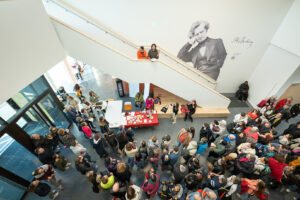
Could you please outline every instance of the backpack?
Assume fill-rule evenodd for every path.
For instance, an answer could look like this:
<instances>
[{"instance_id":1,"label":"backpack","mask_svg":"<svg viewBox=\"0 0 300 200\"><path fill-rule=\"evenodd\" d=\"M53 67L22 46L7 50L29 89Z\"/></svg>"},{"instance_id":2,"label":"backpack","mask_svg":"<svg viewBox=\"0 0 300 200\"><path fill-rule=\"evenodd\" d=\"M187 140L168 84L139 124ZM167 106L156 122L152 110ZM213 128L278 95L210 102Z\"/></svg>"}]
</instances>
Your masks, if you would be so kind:
<instances>
[{"instance_id":1,"label":"backpack","mask_svg":"<svg viewBox=\"0 0 300 200\"><path fill-rule=\"evenodd\" d=\"M179 139L182 144L185 140L187 136L187 133L184 133L180 135Z\"/></svg>"}]
</instances>

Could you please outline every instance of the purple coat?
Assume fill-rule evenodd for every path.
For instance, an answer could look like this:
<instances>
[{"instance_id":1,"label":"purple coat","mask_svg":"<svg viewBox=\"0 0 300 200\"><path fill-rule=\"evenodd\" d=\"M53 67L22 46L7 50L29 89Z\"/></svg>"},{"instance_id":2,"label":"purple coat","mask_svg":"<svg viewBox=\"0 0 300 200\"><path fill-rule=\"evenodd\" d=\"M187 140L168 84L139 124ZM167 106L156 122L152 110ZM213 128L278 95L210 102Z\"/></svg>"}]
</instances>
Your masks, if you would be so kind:
<instances>
[{"instance_id":1,"label":"purple coat","mask_svg":"<svg viewBox=\"0 0 300 200\"><path fill-rule=\"evenodd\" d=\"M156 183L154 184L150 183L150 181L148 181L148 183L145 187L145 184L141 187L145 193L150 192L151 197L153 198L156 194L159 189L160 184L160 180L158 175L156 174L155 173L156 179Z\"/></svg>"},{"instance_id":2,"label":"purple coat","mask_svg":"<svg viewBox=\"0 0 300 200\"><path fill-rule=\"evenodd\" d=\"M112 163L114 162L109 163L111 164L106 165L106 169L107 168L109 172L115 173L117 169L117 162Z\"/></svg>"}]
</instances>

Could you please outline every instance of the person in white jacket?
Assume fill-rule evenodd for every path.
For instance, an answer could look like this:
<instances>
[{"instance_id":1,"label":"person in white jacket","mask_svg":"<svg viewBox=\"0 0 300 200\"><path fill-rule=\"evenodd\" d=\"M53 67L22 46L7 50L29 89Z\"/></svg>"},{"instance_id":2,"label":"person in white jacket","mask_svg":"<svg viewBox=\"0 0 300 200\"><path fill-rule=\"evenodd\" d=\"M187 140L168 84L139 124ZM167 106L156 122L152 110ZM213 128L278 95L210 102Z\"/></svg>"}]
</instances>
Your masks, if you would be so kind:
<instances>
[{"instance_id":1,"label":"person in white jacket","mask_svg":"<svg viewBox=\"0 0 300 200\"><path fill-rule=\"evenodd\" d=\"M75 155L78 156L82 156L88 160L90 162L94 162L96 161L91 161L91 158L89 154L87 153L87 149L80 144L79 144L77 140L75 140L75 142L74 146L70 146L70 148Z\"/></svg>"},{"instance_id":2,"label":"person in white jacket","mask_svg":"<svg viewBox=\"0 0 300 200\"><path fill-rule=\"evenodd\" d=\"M246 115L243 111L242 113L235 115L233 122L237 123L241 121L243 121L246 125L248 122L248 116L246 116Z\"/></svg>"},{"instance_id":3,"label":"person in white jacket","mask_svg":"<svg viewBox=\"0 0 300 200\"><path fill-rule=\"evenodd\" d=\"M142 193L141 188L136 185L131 185L130 187L129 185L127 192L125 196L126 200L140 200L142 195Z\"/></svg>"},{"instance_id":4,"label":"person in white jacket","mask_svg":"<svg viewBox=\"0 0 300 200\"><path fill-rule=\"evenodd\" d=\"M232 177L227 178L227 184L223 187L230 190L226 193L225 197L226 196L227 197L231 196L234 192L236 192L238 185L238 183L241 181L234 175L230 176Z\"/></svg>"}]
</instances>

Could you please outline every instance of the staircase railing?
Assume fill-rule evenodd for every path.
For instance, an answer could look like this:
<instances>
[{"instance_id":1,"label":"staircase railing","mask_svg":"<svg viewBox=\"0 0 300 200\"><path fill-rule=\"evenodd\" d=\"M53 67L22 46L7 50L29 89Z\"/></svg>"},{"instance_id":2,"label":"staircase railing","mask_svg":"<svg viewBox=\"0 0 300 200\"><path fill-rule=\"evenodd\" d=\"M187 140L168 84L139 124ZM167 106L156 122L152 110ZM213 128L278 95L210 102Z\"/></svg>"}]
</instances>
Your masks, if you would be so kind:
<instances>
[{"instance_id":1,"label":"staircase railing","mask_svg":"<svg viewBox=\"0 0 300 200\"><path fill-rule=\"evenodd\" d=\"M134 62L148 62L148 61L143 59L139 59L133 58L122 52L98 40L91 36L86 33L84 33L78 29L69 25L58 19L52 16L50 16L50 19L76 32L94 42L98 44L99 45L103 46L120 55ZM224 99L228 101L230 101L230 99L229 99L218 92L207 86L199 81L199 80L192 78L188 75L187 74L180 71L167 63L159 59L154 62L158 62L179 73L185 77L193 81L203 87L218 95Z\"/></svg>"},{"instance_id":2,"label":"staircase railing","mask_svg":"<svg viewBox=\"0 0 300 200\"><path fill-rule=\"evenodd\" d=\"M81 19L94 26L117 39L131 46L137 50L140 46L150 47L150 45L139 45L127 39L127 38L113 30L109 27L100 22L96 19L88 15L79 9L66 2L62 0L46 0L46 2L51 2L71 13ZM157 45L158 48L162 54L163 54L173 61L180 65L185 69L194 73L198 76L204 79L215 87L217 83L214 79L196 69L180 59L159 45Z\"/></svg>"}]
</instances>

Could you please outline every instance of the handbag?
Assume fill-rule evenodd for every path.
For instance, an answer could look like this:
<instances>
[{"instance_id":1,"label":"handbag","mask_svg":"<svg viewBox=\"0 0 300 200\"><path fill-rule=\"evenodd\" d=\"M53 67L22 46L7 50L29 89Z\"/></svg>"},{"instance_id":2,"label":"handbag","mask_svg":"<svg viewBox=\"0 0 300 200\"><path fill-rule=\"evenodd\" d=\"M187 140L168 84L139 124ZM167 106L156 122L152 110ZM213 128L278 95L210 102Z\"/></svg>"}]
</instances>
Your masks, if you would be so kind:
<instances>
[{"instance_id":1,"label":"handbag","mask_svg":"<svg viewBox=\"0 0 300 200\"><path fill-rule=\"evenodd\" d=\"M160 110L164 113L166 113L168 109L167 105L165 106Z\"/></svg>"}]
</instances>

